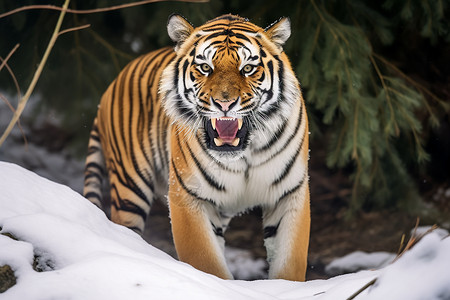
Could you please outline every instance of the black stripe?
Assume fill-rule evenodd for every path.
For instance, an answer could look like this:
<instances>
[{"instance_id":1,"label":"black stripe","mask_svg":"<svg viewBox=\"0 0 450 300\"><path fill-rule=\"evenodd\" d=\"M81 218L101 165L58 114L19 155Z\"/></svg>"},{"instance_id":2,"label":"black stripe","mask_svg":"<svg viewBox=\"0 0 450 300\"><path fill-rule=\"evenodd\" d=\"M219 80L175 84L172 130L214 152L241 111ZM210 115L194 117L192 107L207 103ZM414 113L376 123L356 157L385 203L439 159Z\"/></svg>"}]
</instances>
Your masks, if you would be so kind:
<instances>
[{"instance_id":1,"label":"black stripe","mask_svg":"<svg viewBox=\"0 0 450 300\"><path fill-rule=\"evenodd\" d=\"M144 143L148 142L150 147L151 143L150 139L151 135L148 130L149 126L152 122L153 118L154 103L153 98L152 88L154 88L154 85L156 73L154 64L154 57L150 56L140 72L140 75L138 87L139 98L141 103L140 106L142 110L144 103L146 104L145 109L144 113L140 113L138 119L138 125L139 129L138 133L139 139L139 143L142 150L145 162L148 165L146 174L148 178L152 178L151 177L150 171L152 167L152 162L151 151L146 151ZM144 99L142 94L142 90L146 88L147 90L146 98ZM164 51L160 53L155 54L155 57L161 55ZM145 77L151 65L152 65L149 74ZM146 80L141 80L144 78Z\"/></svg>"},{"instance_id":2,"label":"black stripe","mask_svg":"<svg viewBox=\"0 0 450 300\"><path fill-rule=\"evenodd\" d=\"M292 194L302 187L304 183L306 174L306 171L303 176L301 181L295 186L291 189L284 192L282 196L278 199L276 203L277 203L283 200L288 196Z\"/></svg>"},{"instance_id":3,"label":"black stripe","mask_svg":"<svg viewBox=\"0 0 450 300\"><path fill-rule=\"evenodd\" d=\"M86 198L95 198L99 200L100 202L101 200L101 196L98 194L94 192L89 192L83 196Z\"/></svg>"},{"instance_id":4,"label":"black stripe","mask_svg":"<svg viewBox=\"0 0 450 300\"><path fill-rule=\"evenodd\" d=\"M302 140L294 155L291 158L287 164L286 164L284 169L280 176L272 183L272 187L274 185L276 185L283 181L283 180L290 172L299 155L300 155L303 144L305 137L306 132L304 132L303 135Z\"/></svg>"},{"instance_id":5,"label":"black stripe","mask_svg":"<svg viewBox=\"0 0 450 300\"><path fill-rule=\"evenodd\" d=\"M91 162L85 165L85 170L88 171L90 170L88 169L94 169L98 170L98 174L99 173L102 175L104 175L105 172L102 166L95 162ZM93 170L92 172L94 172Z\"/></svg>"},{"instance_id":6,"label":"black stripe","mask_svg":"<svg viewBox=\"0 0 450 300\"><path fill-rule=\"evenodd\" d=\"M264 70L261 74L261 76L256 80L259 82L263 82L265 78L265 74Z\"/></svg>"},{"instance_id":7,"label":"black stripe","mask_svg":"<svg viewBox=\"0 0 450 300\"><path fill-rule=\"evenodd\" d=\"M186 155L185 154L183 150L183 146L182 148L180 137L179 134L176 134L177 143L180 150L182 156L185 163L187 163Z\"/></svg>"},{"instance_id":8,"label":"black stripe","mask_svg":"<svg viewBox=\"0 0 450 300\"><path fill-rule=\"evenodd\" d=\"M224 186L220 184L207 173L194 154L188 144L186 144L187 147L191 157L194 161L194 162L198 169L201 173L203 177L208 183L211 186L217 190L222 191L226 191Z\"/></svg>"},{"instance_id":9,"label":"black stripe","mask_svg":"<svg viewBox=\"0 0 450 300\"><path fill-rule=\"evenodd\" d=\"M119 165L122 165L121 155L120 155L118 146L119 144L114 126L111 125L115 124L115 121L114 114L115 108L114 110L116 99L116 93L119 94L119 97L122 97L119 86L118 81L119 78L121 78L121 75L119 75L118 79L115 80L113 84L110 104L111 110L110 108L109 115L110 113L109 120L109 124L107 124L110 128L111 136L110 145L113 157L114 157L114 162L118 162Z\"/></svg>"},{"instance_id":10,"label":"black stripe","mask_svg":"<svg viewBox=\"0 0 450 300\"><path fill-rule=\"evenodd\" d=\"M211 204L215 205L215 203L212 199L204 198L201 197L196 193L190 189L186 186L177 170L174 162L172 158L172 167L173 169L178 182L179 182L182 188L190 195L199 200L211 203Z\"/></svg>"},{"instance_id":11,"label":"black stripe","mask_svg":"<svg viewBox=\"0 0 450 300\"><path fill-rule=\"evenodd\" d=\"M117 204L116 201L112 201L112 205L117 209L115 210L119 210L132 213L136 215L139 215L144 221L145 222L147 215L145 211L140 207L138 206L133 202L127 199L121 199L118 194L115 185L111 188L116 191L117 199Z\"/></svg>"},{"instance_id":12,"label":"black stripe","mask_svg":"<svg viewBox=\"0 0 450 300\"><path fill-rule=\"evenodd\" d=\"M164 144L162 140L162 132L165 128L161 127L163 126L162 121L165 115L165 113L163 109L159 109L156 116L156 149L158 153L158 156L162 159L164 159ZM156 168L156 156L154 156L154 164ZM155 150L154 153L156 152Z\"/></svg>"},{"instance_id":13,"label":"black stripe","mask_svg":"<svg viewBox=\"0 0 450 300\"><path fill-rule=\"evenodd\" d=\"M174 72L173 82L173 86L177 89L178 92L178 88L179 66L182 59L183 58L181 58L177 60L173 68Z\"/></svg>"},{"instance_id":14,"label":"black stripe","mask_svg":"<svg viewBox=\"0 0 450 300\"><path fill-rule=\"evenodd\" d=\"M291 135L287 138L285 143L284 144L277 153L275 153L267 160L260 164L261 165L267 162L285 150L290 143L293 142L294 138L299 131L302 121L303 108L304 107L300 106L300 113L297 122L296 126ZM255 151L260 152L264 150L270 150L270 147L267 147L267 145ZM300 147L301 150L301 148L305 139L305 136L306 132L304 132ZM275 143L278 140L274 140Z\"/></svg>"},{"instance_id":15,"label":"black stripe","mask_svg":"<svg viewBox=\"0 0 450 300\"><path fill-rule=\"evenodd\" d=\"M213 230L215 234L215 235L223 238L224 237L224 233L222 228L220 227L215 226L211 221L212 228L213 226Z\"/></svg>"},{"instance_id":16,"label":"black stripe","mask_svg":"<svg viewBox=\"0 0 450 300\"><path fill-rule=\"evenodd\" d=\"M100 139L98 135L98 131L96 129L95 132L91 131L91 133L90 138L98 142L100 142ZM96 135L93 134L96 133Z\"/></svg>"},{"instance_id":17,"label":"black stripe","mask_svg":"<svg viewBox=\"0 0 450 300\"><path fill-rule=\"evenodd\" d=\"M183 64L182 69L183 74L182 72L183 83L184 91L183 91L186 95L186 90L188 90L187 86L186 85L186 76L187 70L189 66L189 61L186 59Z\"/></svg>"},{"instance_id":18,"label":"black stripe","mask_svg":"<svg viewBox=\"0 0 450 300\"><path fill-rule=\"evenodd\" d=\"M260 148L255 150L256 153L259 153L267 150L271 148L281 137L284 133L287 125L289 121L289 119L286 119L283 123L281 127L277 130L270 140L264 146Z\"/></svg>"},{"instance_id":19,"label":"black stripe","mask_svg":"<svg viewBox=\"0 0 450 300\"><path fill-rule=\"evenodd\" d=\"M273 88L274 72L273 62L271 61L270 61L267 63L267 67L269 71L271 80L271 85L270 90L274 89Z\"/></svg>"},{"instance_id":20,"label":"black stripe","mask_svg":"<svg viewBox=\"0 0 450 300\"><path fill-rule=\"evenodd\" d=\"M170 121L169 118L165 118L164 120L163 129L162 133L160 133L162 136L162 143L161 147L164 151L163 152L164 156L163 160L163 164L166 166L168 166L169 162L169 153L170 145L168 150L168 147L167 149L168 141L169 133L168 133L170 125Z\"/></svg>"},{"instance_id":21,"label":"black stripe","mask_svg":"<svg viewBox=\"0 0 450 300\"><path fill-rule=\"evenodd\" d=\"M103 181L103 177L97 173L91 172L89 172L89 173L85 175L84 179L85 183L87 179L94 178L94 177L98 179L98 181L102 182Z\"/></svg>"},{"instance_id":22,"label":"black stripe","mask_svg":"<svg viewBox=\"0 0 450 300\"><path fill-rule=\"evenodd\" d=\"M264 227L264 239L270 238L275 236L277 233L279 226L281 222L281 220L280 220L277 225L273 226L268 226Z\"/></svg>"},{"instance_id":23,"label":"black stripe","mask_svg":"<svg viewBox=\"0 0 450 300\"><path fill-rule=\"evenodd\" d=\"M294 156L289 160L280 176L272 182L272 186L276 185L283 181L283 180L289 173L292 168L300 153L300 147L296 152Z\"/></svg>"},{"instance_id":24,"label":"black stripe","mask_svg":"<svg viewBox=\"0 0 450 300\"><path fill-rule=\"evenodd\" d=\"M284 65L280 58L278 56L274 56L274 57L278 62L279 69L278 70L278 78L277 82L279 83L279 92L277 102L273 105L271 107L266 113L267 116L270 116L275 113L279 111L280 103L283 102L287 101L285 96L284 95L284 88L285 90L284 81ZM270 98L274 97L273 96L273 86L274 80L273 73L271 73L271 87L269 91L267 91L271 93Z\"/></svg>"},{"instance_id":25,"label":"black stripe","mask_svg":"<svg viewBox=\"0 0 450 300\"><path fill-rule=\"evenodd\" d=\"M153 185L150 181L150 178L146 176L141 168L141 166L138 162L136 156L135 149L138 148L142 149L142 145L141 141L135 141L133 138L133 134L136 129L139 128L139 123L142 117L144 111L143 106L143 101L142 96L140 92L139 84L138 82L136 88L135 85L135 79L137 75L137 71L142 63L143 59L137 61L131 73L128 81L129 85L129 101L128 128L128 132L129 144L127 148L127 151L131 158L133 167L135 171L139 177L141 181L153 191L154 189ZM133 119L134 105L137 101L138 109L137 107L138 113L137 121ZM139 99L134 99L134 94L135 88L139 89L138 90ZM133 179L133 186L137 188L137 184ZM145 196L144 192L139 188L140 193ZM148 198L144 196L142 199ZM125 142L125 139L122 140Z\"/></svg>"},{"instance_id":26,"label":"black stripe","mask_svg":"<svg viewBox=\"0 0 450 300\"><path fill-rule=\"evenodd\" d=\"M117 179L120 184L125 188L129 189L148 205L151 206L152 202L148 198L147 196L142 190L136 183L132 177L122 168L121 169L125 178L122 178L117 170L110 170L110 171ZM148 186L153 193L154 189L153 185Z\"/></svg>"}]
</instances>

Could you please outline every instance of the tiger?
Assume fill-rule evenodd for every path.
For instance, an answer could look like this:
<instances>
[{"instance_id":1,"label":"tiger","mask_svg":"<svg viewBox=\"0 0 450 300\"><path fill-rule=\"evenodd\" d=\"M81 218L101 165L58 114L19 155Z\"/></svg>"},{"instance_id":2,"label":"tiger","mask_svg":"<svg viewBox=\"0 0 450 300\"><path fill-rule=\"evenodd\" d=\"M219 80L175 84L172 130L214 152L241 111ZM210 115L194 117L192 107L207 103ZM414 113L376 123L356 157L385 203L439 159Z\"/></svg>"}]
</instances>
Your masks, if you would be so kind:
<instances>
[{"instance_id":1,"label":"tiger","mask_svg":"<svg viewBox=\"0 0 450 300\"><path fill-rule=\"evenodd\" d=\"M232 217L256 207L261 207L264 242L269 266L268 275L270 279L305 281L310 230L310 203L308 165L309 156L307 115L300 85L283 48L291 33L290 19L285 16L264 29L237 15L229 14L215 18L196 28L178 13L168 18L167 31L175 45L150 52L131 61L110 85L102 96L90 135L85 170L84 196L98 206L102 207L101 185L104 177L110 179L111 221L125 226L142 235L145 223L155 199L163 199L168 205L174 244L178 259L200 270L224 279L233 279L224 256L224 234Z\"/></svg>"}]
</instances>

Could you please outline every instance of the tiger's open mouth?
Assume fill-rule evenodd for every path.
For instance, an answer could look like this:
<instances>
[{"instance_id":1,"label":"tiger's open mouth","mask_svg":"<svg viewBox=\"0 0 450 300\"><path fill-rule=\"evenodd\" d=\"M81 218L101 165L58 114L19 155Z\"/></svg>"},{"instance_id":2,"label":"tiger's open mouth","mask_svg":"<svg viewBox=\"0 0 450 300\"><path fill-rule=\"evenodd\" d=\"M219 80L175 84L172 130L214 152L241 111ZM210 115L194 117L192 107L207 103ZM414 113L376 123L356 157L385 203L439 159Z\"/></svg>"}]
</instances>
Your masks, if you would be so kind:
<instances>
[{"instance_id":1,"label":"tiger's open mouth","mask_svg":"<svg viewBox=\"0 0 450 300\"><path fill-rule=\"evenodd\" d=\"M240 150L244 147L248 129L245 123L242 119L237 118L225 117L219 118L212 118L206 121L206 130L208 138L208 144L209 148L214 150L221 151L235 151Z\"/></svg>"}]
</instances>

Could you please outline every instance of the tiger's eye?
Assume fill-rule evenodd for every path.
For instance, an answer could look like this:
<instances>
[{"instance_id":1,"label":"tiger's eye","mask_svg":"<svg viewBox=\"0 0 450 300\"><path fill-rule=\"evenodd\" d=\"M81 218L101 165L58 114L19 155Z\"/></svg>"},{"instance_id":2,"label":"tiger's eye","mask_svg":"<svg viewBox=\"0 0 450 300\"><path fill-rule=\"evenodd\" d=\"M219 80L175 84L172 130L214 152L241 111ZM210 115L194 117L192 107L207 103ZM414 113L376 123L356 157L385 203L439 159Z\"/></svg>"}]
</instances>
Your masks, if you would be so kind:
<instances>
[{"instance_id":1,"label":"tiger's eye","mask_svg":"<svg viewBox=\"0 0 450 300\"><path fill-rule=\"evenodd\" d=\"M204 73L208 73L211 72L211 68L208 64L204 63L200 65L201 72L202 70Z\"/></svg>"},{"instance_id":2,"label":"tiger's eye","mask_svg":"<svg viewBox=\"0 0 450 300\"><path fill-rule=\"evenodd\" d=\"M242 72L245 74L251 73L253 71L255 67L251 65L248 64L246 65L242 68Z\"/></svg>"}]
</instances>

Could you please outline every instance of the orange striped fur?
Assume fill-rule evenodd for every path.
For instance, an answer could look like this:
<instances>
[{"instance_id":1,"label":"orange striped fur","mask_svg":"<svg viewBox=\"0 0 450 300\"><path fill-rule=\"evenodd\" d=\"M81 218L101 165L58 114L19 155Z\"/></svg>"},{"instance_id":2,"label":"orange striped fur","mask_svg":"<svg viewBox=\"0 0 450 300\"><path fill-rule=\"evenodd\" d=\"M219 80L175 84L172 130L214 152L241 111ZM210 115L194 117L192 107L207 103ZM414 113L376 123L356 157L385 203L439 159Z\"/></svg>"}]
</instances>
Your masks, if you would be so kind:
<instances>
[{"instance_id":1,"label":"orange striped fur","mask_svg":"<svg viewBox=\"0 0 450 300\"><path fill-rule=\"evenodd\" d=\"M107 175L110 184L111 208L111 219L141 234L154 199L168 200L175 246L180 260L187 262L198 269L226 279L233 278L224 259L224 234L232 217L256 206L261 207L263 212L264 240L268 255L270 278L282 278L292 280L305 280L310 224L308 174L308 122L299 83L283 50L283 45L290 35L290 21L284 17L264 30L238 15L224 15L195 28L178 14L169 17L168 34L176 44L174 48L165 48L151 52L136 59L126 66L103 95L91 134L86 165L84 194L91 201L102 208L101 180Z\"/></svg>"}]
</instances>

